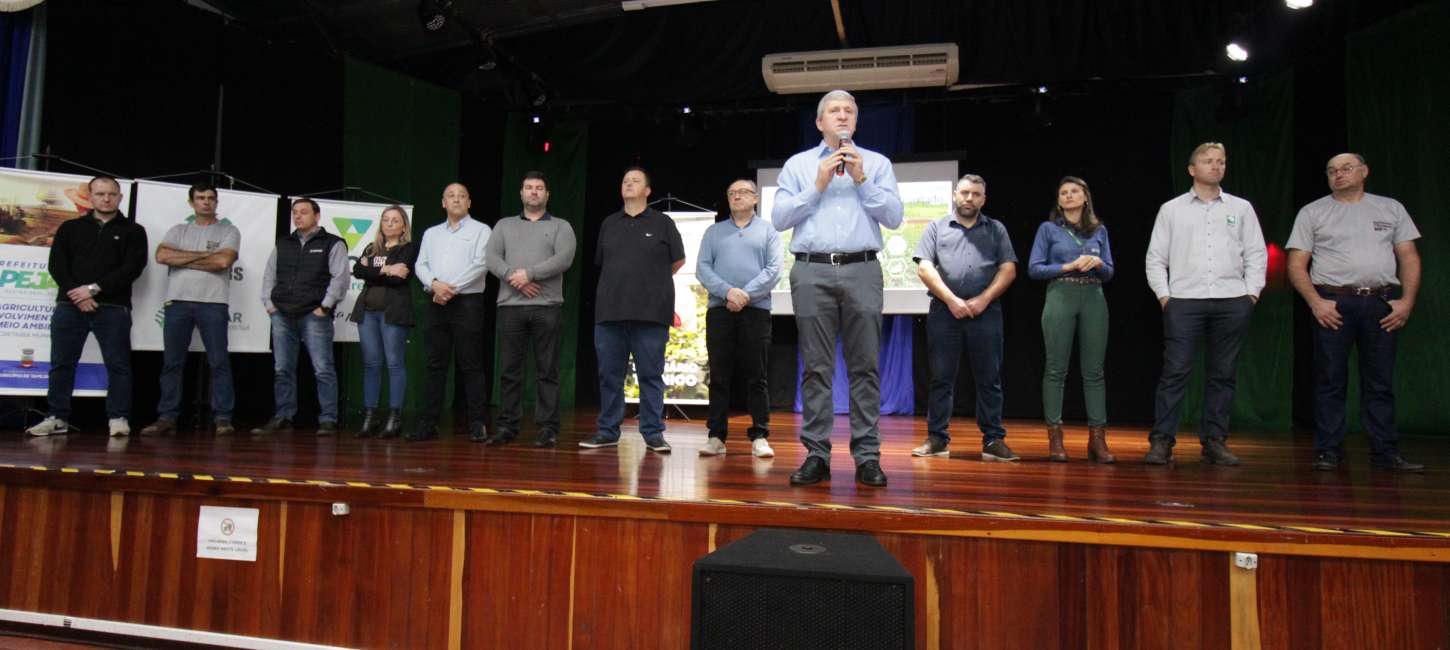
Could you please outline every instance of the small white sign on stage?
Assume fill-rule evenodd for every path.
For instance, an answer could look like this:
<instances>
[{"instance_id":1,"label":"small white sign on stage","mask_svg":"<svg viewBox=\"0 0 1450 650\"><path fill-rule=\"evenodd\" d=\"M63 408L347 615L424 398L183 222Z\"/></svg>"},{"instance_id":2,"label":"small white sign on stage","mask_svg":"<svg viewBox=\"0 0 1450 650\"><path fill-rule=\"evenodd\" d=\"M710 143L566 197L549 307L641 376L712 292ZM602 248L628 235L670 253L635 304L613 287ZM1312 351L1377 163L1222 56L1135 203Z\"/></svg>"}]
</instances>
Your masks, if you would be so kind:
<instances>
[{"instance_id":1,"label":"small white sign on stage","mask_svg":"<svg viewBox=\"0 0 1450 650\"><path fill-rule=\"evenodd\" d=\"M256 562L258 531L259 510L255 508L244 508L201 506L197 532L197 558L204 558Z\"/></svg>"}]
</instances>

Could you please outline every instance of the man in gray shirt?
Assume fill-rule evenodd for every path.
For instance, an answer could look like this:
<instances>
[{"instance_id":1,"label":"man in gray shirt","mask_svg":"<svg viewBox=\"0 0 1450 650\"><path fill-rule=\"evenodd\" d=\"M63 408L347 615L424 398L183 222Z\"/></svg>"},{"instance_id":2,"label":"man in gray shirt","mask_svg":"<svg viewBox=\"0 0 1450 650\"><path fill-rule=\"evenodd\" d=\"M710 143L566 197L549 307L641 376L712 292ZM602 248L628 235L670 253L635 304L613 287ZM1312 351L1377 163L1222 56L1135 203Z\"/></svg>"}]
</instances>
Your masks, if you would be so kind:
<instances>
[{"instance_id":1,"label":"man in gray shirt","mask_svg":"<svg viewBox=\"0 0 1450 650\"><path fill-rule=\"evenodd\" d=\"M1307 205L1298 212L1287 246L1289 278L1314 315L1315 381L1315 470L1335 470L1342 460L1346 421L1345 405L1350 350L1357 345L1359 356L1362 422L1369 436L1373 467L1412 472L1424 471L1423 465L1410 462L1400 454L1394 416L1393 374L1398 331L1404 327L1414 307L1421 281L1421 265L1415 242L1421 235L1403 205L1393 199L1365 192L1369 168L1360 154L1344 153L1330 159L1325 170L1332 193Z\"/></svg>"},{"instance_id":2,"label":"man in gray shirt","mask_svg":"<svg viewBox=\"0 0 1450 650\"><path fill-rule=\"evenodd\" d=\"M294 200L291 210L294 231L279 239L268 261L263 278L262 303L270 315L274 360L274 385L275 414L266 424L251 431L256 435L291 431L297 405L295 378L299 345L306 345L316 376L319 410L317 436L328 436L337 433L338 411L338 393L332 345L334 336L333 310L345 295L350 281L348 253L345 241L320 226L320 206L309 197Z\"/></svg>"},{"instance_id":3,"label":"man in gray shirt","mask_svg":"<svg viewBox=\"0 0 1450 650\"><path fill-rule=\"evenodd\" d=\"M163 366L160 377L161 393L157 421L142 430L143 436L175 433L180 407L185 362L194 329L199 331L211 370L213 418L217 435L233 434L234 390L228 355L228 332L230 321L229 294L232 266L237 260L240 244L240 232L235 226L217 217L218 191L210 181L202 181L188 188L188 203L195 212L186 221L170 228L155 253L156 261L168 267L163 326Z\"/></svg>"},{"instance_id":4,"label":"man in gray shirt","mask_svg":"<svg viewBox=\"0 0 1450 650\"><path fill-rule=\"evenodd\" d=\"M559 348L563 294L563 275L572 265L576 249L575 235L569 223L547 212L549 193L543 172L531 171L524 175L520 191L523 210L520 215L499 219L486 243L485 256L488 271L501 280L497 301L497 326L500 356L500 405L495 432L486 440L489 445L505 445L516 438L521 417L526 356L532 346L537 383L535 402L536 447L551 448L556 446L559 427Z\"/></svg>"},{"instance_id":5,"label":"man in gray shirt","mask_svg":"<svg viewBox=\"0 0 1450 650\"><path fill-rule=\"evenodd\" d=\"M1171 461L1189 376L1199 344L1206 340L1206 382L1200 438L1204 463L1238 465L1240 460L1225 447L1234 393L1237 359L1259 295L1266 282L1267 252L1262 232L1251 203L1223 191L1220 185L1226 169L1226 153L1222 144L1211 142L1198 145L1189 158L1188 172L1194 182L1190 191L1163 204L1157 216L1145 261L1147 280L1163 308L1164 338L1164 362L1155 402L1155 419L1145 463L1163 465Z\"/></svg>"}]
</instances>

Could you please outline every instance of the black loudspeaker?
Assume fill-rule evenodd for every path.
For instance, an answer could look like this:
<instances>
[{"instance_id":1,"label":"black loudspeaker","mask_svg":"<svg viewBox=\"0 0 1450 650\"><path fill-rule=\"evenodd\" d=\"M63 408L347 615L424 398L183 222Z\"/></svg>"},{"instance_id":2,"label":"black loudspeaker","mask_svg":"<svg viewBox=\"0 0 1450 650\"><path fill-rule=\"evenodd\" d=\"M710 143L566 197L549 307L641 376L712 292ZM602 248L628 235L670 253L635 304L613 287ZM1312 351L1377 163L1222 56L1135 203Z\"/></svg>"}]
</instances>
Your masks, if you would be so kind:
<instances>
[{"instance_id":1,"label":"black loudspeaker","mask_svg":"<svg viewBox=\"0 0 1450 650\"><path fill-rule=\"evenodd\" d=\"M722 648L737 649L779 648L783 649L836 648L906 649L914 647L914 578L873 536L790 529L762 529L695 561L693 572L691 647L697 650Z\"/></svg>"}]
</instances>

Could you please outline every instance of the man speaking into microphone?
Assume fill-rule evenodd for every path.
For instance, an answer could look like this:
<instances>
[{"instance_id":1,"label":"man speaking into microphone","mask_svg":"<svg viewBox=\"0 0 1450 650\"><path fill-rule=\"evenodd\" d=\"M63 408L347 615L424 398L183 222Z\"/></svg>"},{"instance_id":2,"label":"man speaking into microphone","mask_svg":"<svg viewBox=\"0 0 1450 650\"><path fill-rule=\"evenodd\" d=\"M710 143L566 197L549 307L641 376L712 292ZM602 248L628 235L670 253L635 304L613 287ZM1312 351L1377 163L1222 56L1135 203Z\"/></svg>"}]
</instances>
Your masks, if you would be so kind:
<instances>
[{"instance_id":1,"label":"man speaking into microphone","mask_svg":"<svg viewBox=\"0 0 1450 650\"><path fill-rule=\"evenodd\" d=\"M881 226L896 230L903 222L903 209L891 163L884 155L856 146L851 139L856 129L858 110L854 97L844 90L832 90L819 100L815 125L824 138L819 145L790 157L782 169L771 217L776 230L795 229L789 248L795 260L789 277L803 367L801 390L803 413L801 440L809 455L789 480L792 485L810 485L829 478L830 438L834 419L832 394L837 334L841 335L850 388L850 445L858 483L884 487L888 481L879 464L879 434L880 396L878 362L884 280L877 255L882 245Z\"/></svg>"}]
</instances>

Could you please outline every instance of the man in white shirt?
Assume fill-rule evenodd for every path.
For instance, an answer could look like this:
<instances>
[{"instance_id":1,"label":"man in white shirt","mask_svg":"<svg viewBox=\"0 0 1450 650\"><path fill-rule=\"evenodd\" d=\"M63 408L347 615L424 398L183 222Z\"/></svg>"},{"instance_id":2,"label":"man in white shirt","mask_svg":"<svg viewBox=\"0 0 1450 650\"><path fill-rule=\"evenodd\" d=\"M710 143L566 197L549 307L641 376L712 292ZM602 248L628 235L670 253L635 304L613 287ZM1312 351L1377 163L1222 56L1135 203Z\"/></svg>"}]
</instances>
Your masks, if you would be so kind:
<instances>
[{"instance_id":1,"label":"man in white shirt","mask_svg":"<svg viewBox=\"0 0 1450 650\"><path fill-rule=\"evenodd\" d=\"M1163 204L1157 215L1145 261L1146 280L1162 305L1164 329L1164 363L1155 401L1155 419L1145 463L1161 465L1170 464L1188 380L1200 342L1206 341L1205 362L1206 385L1200 434L1203 462L1236 466L1240 461L1225 445L1234 394L1237 359L1258 298L1265 284L1267 252L1259 222L1250 202L1223 191L1220 185L1226 170L1226 151L1221 143L1210 142L1199 145L1191 154L1187 171L1193 179L1192 190Z\"/></svg>"},{"instance_id":2,"label":"man in white shirt","mask_svg":"<svg viewBox=\"0 0 1450 650\"><path fill-rule=\"evenodd\" d=\"M447 215L447 220L426 230L421 241L419 255L415 265L416 275L431 300L425 309L425 336L427 343L427 365L426 402L417 428L405 437L412 442L437 437L437 420L442 413L449 360L456 356L456 385L465 390L470 440L481 443L487 440L487 388L484 364L484 326L487 306L483 296L486 285L486 247L492 228L470 217L471 200L468 189L462 183L452 183L445 188L441 204Z\"/></svg>"}]
</instances>

